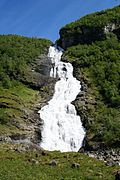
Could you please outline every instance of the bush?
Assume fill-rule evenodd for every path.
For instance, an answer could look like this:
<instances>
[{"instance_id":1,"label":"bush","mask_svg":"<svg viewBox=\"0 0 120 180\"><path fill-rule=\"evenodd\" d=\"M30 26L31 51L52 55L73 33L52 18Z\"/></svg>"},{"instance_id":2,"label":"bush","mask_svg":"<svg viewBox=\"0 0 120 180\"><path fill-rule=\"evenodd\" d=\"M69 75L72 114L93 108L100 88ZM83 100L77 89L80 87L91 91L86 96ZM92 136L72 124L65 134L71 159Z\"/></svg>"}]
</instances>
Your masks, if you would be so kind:
<instances>
[{"instance_id":1,"label":"bush","mask_svg":"<svg viewBox=\"0 0 120 180\"><path fill-rule=\"evenodd\" d=\"M68 48L65 52L63 58L67 59L74 64L76 76L79 76L78 73L80 70L87 80L89 90L87 93L88 97L93 97L96 101L95 105L88 104L89 109L86 114L89 120L91 118L91 122L88 121L89 125L87 126L89 127L88 134L94 134L93 139L95 141L99 141L104 142L107 144L111 144L115 142L119 141L120 133L120 115L119 111L120 105L120 53L120 44L119 40L115 37L111 37L111 39L96 42L91 45L79 45ZM117 142L117 146L119 146L118 144Z\"/></svg>"}]
</instances>

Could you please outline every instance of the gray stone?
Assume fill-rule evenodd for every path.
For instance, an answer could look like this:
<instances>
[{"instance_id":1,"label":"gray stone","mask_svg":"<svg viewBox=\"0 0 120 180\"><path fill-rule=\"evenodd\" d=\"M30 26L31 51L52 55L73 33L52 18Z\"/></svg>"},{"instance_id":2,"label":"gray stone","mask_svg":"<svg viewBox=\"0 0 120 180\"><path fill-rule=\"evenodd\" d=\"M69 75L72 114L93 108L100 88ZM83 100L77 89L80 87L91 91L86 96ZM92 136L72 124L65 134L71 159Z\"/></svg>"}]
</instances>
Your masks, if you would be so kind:
<instances>
[{"instance_id":1,"label":"gray stone","mask_svg":"<svg viewBox=\"0 0 120 180\"><path fill-rule=\"evenodd\" d=\"M49 165L52 166L56 166L57 164L56 160L51 160L53 161L50 161Z\"/></svg>"},{"instance_id":2,"label":"gray stone","mask_svg":"<svg viewBox=\"0 0 120 180\"><path fill-rule=\"evenodd\" d=\"M74 168L79 168L80 166L80 164L78 163L72 163L71 167Z\"/></svg>"},{"instance_id":3,"label":"gray stone","mask_svg":"<svg viewBox=\"0 0 120 180\"><path fill-rule=\"evenodd\" d=\"M37 164L35 165L39 164L39 161L35 159L31 159L31 163L33 164Z\"/></svg>"},{"instance_id":4,"label":"gray stone","mask_svg":"<svg viewBox=\"0 0 120 180\"><path fill-rule=\"evenodd\" d=\"M118 171L117 171L115 176L115 180L120 180L120 170Z\"/></svg>"}]
</instances>

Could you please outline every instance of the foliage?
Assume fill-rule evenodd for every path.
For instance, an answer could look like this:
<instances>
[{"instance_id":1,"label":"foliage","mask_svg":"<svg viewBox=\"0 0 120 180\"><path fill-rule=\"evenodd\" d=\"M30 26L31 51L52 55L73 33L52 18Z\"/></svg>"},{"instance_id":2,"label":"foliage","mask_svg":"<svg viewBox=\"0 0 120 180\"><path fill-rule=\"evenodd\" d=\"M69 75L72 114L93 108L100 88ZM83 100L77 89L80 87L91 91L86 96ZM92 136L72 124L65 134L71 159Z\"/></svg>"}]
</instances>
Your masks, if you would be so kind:
<instances>
[{"instance_id":1,"label":"foliage","mask_svg":"<svg viewBox=\"0 0 120 180\"><path fill-rule=\"evenodd\" d=\"M46 49L50 44L51 43L49 40L33 38L29 38L15 35L0 35L0 84L5 88L10 88L12 85L12 80L19 79L21 78L24 72L25 74L26 69L34 63L36 58L46 51L48 50Z\"/></svg>"},{"instance_id":2,"label":"foliage","mask_svg":"<svg viewBox=\"0 0 120 180\"><path fill-rule=\"evenodd\" d=\"M92 119L92 123L89 123L89 127L88 130L90 134L94 134L94 140L108 143L109 144L116 143L114 142L119 142L120 132L120 80L119 82L120 76L120 43L116 37L111 37L111 38L103 41L99 41L94 43L91 45L79 45L71 47L67 49L64 54L64 58L67 59L72 62L75 68L76 77L77 76L79 76L79 71L81 71L87 79L88 88L89 90L88 95L89 97L93 96L96 101L95 105L89 104L87 116Z\"/></svg>"},{"instance_id":3,"label":"foliage","mask_svg":"<svg viewBox=\"0 0 120 180\"><path fill-rule=\"evenodd\" d=\"M41 96L39 94L39 98L36 99L38 92L37 90L34 90L26 86L22 80L23 76L32 73L28 71L33 69L32 68L36 62L36 59L42 54L43 54L47 53L48 49L48 48L51 43L49 40L33 38L24 37L16 35L0 35L0 135L4 134L4 135L13 133L17 132L21 133L20 132L19 124L24 124L29 123L25 111L28 112L34 103L40 100Z\"/></svg>"},{"instance_id":4,"label":"foliage","mask_svg":"<svg viewBox=\"0 0 120 180\"><path fill-rule=\"evenodd\" d=\"M0 135L9 135L13 133L20 133L21 131L20 127L19 129L19 124L23 124L30 123L27 119L27 117L25 113L25 111L28 111L35 102L37 102L36 96L37 98L38 91L33 90L18 82L19 83L14 83L14 87L8 88L10 89L4 89L2 86L0 89ZM39 99L41 98L39 94ZM25 133L25 131L22 132Z\"/></svg>"},{"instance_id":5,"label":"foliage","mask_svg":"<svg viewBox=\"0 0 120 180\"><path fill-rule=\"evenodd\" d=\"M104 27L110 23L115 23L116 25L119 21L120 17L120 6L118 6L112 9L106 10L88 15L87 15L76 21L72 23L68 24L65 26L60 30L60 34L62 35L62 38L66 38L68 35L70 38L71 34L81 34L84 27L89 27L89 29L94 28L92 29L96 28L99 28Z\"/></svg>"},{"instance_id":6,"label":"foliage","mask_svg":"<svg viewBox=\"0 0 120 180\"><path fill-rule=\"evenodd\" d=\"M97 42L91 45L80 45L73 47L69 48L68 51L65 52L65 56L68 55L70 59L75 59L75 61L77 57L77 65L82 68L88 68L94 84L98 87L98 89L102 95L107 104L110 104L110 106L120 106L120 91L119 87L120 63L120 52L119 54L120 48L120 44L116 38L112 38L114 39L109 39L105 41L99 42Z\"/></svg>"}]
</instances>

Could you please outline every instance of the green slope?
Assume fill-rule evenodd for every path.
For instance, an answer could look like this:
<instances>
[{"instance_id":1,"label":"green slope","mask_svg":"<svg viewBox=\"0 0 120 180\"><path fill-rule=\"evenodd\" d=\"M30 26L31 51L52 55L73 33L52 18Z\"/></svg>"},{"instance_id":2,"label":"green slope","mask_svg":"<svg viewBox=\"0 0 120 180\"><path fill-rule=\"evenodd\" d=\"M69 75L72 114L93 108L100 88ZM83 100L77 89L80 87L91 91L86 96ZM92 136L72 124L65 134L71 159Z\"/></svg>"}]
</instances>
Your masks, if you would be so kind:
<instances>
[{"instance_id":1,"label":"green slope","mask_svg":"<svg viewBox=\"0 0 120 180\"><path fill-rule=\"evenodd\" d=\"M46 54L51 43L49 40L33 38L29 38L16 35L0 35L0 135L7 136L18 133L20 134L25 132L24 126L28 126L32 124L32 115L36 109L36 104L41 102L42 97L41 97L43 93L39 94L40 89L40 85L36 88L36 81L40 79L38 75L38 78L35 73L38 66L38 60L40 61L41 55ZM41 87L43 86L45 85L41 85ZM28 133L29 135L29 130Z\"/></svg>"},{"instance_id":2,"label":"green slope","mask_svg":"<svg viewBox=\"0 0 120 180\"><path fill-rule=\"evenodd\" d=\"M42 77L39 85L38 80L39 76L33 73L39 73L40 64L38 62L43 54L43 57L47 54L48 48L51 43L49 40L22 37L15 35L1 35L0 38L0 138L1 142L0 155L0 180L19 179L31 180L35 179L52 180L72 179L81 180L96 180L100 179L107 180L113 180L119 167L115 166L109 166L102 162L81 153L40 152L42 151L32 152L37 149L33 145L25 147L24 143L14 144L9 141L4 141L4 137L8 138L13 136L15 138L24 136L29 137L33 130L26 129L26 127L33 126L36 122L37 118L33 116L38 110L38 105L39 105L48 98L52 84L48 84L48 80L43 83ZM72 24L66 26L60 30L61 38L58 43L67 48L63 55L63 60L72 62L74 69L74 74L87 88L83 94L78 96L76 101L74 102L81 117L87 132L87 140L86 149L99 149L104 147L109 149L112 148L118 148L120 143L120 86L120 52L119 29L120 7L116 7L116 8L86 16ZM107 33L107 35L103 33L104 27L111 23L115 24L115 29ZM94 28L96 33L93 39L89 38L92 32ZM84 26L88 33L84 34L84 38L80 42L80 38L83 36ZM72 41L68 44L62 42L70 40L72 37ZM55 167L51 165L51 161L56 163ZM102 36L96 36L103 32ZM40 140L40 135L39 132L36 136L38 135ZM79 164L74 168L75 163Z\"/></svg>"},{"instance_id":3,"label":"green slope","mask_svg":"<svg viewBox=\"0 0 120 180\"><path fill-rule=\"evenodd\" d=\"M25 71L32 66L35 62L35 58L36 58L46 51L47 51L47 49L51 43L49 40L33 38L29 38L15 35L1 35L0 38L0 85L4 87L5 88L9 88L14 84L13 80L20 80L24 74L24 73L28 73Z\"/></svg>"},{"instance_id":4,"label":"green slope","mask_svg":"<svg viewBox=\"0 0 120 180\"><path fill-rule=\"evenodd\" d=\"M115 8L99 12L88 15L72 23L68 24L64 27L60 29L60 39L56 42L65 49L68 47L79 44L90 44L93 42L97 41L104 40L110 36L112 32L113 33L116 34L120 40L120 6L115 7Z\"/></svg>"},{"instance_id":5,"label":"green slope","mask_svg":"<svg viewBox=\"0 0 120 180\"><path fill-rule=\"evenodd\" d=\"M88 15L84 17L77 21L67 25L60 30L61 36L58 42L62 42L61 45L65 46L66 50L63 56L63 60L72 62L75 69L74 73L76 77L86 84L87 87L87 91L84 96L85 102L81 104L81 98L79 97L77 98L76 105L78 112L81 116L86 129L87 129L87 138L89 146L88 148L95 148L99 149L99 147L119 147L120 143L120 80L120 43L118 34L115 33L120 27L120 6L119 6L112 9ZM115 26L114 30L110 30L106 34L104 31L105 26L109 25L109 23L113 23ZM96 31L95 37L92 32L95 28L100 29L104 32L104 38L101 36L98 42L99 32ZM87 28L87 32L88 33L84 34L79 31L83 26ZM77 37L83 37L82 41L78 38L76 41L76 30L77 32ZM90 38L92 43L87 43L87 39L90 42L89 40ZM94 39L91 37L94 36Z\"/></svg>"}]
</instances>

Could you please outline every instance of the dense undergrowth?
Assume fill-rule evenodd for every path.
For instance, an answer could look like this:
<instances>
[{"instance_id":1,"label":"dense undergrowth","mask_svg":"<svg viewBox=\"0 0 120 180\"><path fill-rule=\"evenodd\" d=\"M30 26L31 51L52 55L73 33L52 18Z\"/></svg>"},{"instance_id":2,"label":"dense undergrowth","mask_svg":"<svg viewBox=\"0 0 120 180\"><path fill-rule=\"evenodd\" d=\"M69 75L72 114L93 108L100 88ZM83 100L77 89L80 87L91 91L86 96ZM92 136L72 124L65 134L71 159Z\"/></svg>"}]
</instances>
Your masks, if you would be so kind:
<instances>
[{"instance_id":1,"label":"dense undergrowth","mask_svg":"<svg viewBox=\"0 0 120 180\"><path fill-rule=\"evenodd\" d=\"M0 86L2 86L5 88L9 88L13 85L14 87L14 81L12 80L20 80L23 75L31 65L35 63L35 59L47 50L46 48L49 47L50 43L51 43L49 40L33 38L29 38L15 35L1 35L0 38Z\"/></svg>"},{"instance_id":2,"label":"dense undergrowth","mask_svg":"<svg viewBox=\"0 0 120 180\"><path fill-rule=\"evenodd\" d=\"M85 98L85 105L80 102L80 100L76 100L78 113L82 116L84 125L87 130L87 136L89 144L96 142L98 145L102 144L108 147L119 147L120 143L119 139L120 137L120 80L119 82L120 76L120 5L111 9L110 9L84 16L80 19L72 23L68 24L60 30L60 38L58 42L65 50L63 57L63 60L72 62L74 69L75 76L83 81L87 84L87 90Z\"/></svg>"},{"instance_id":3,"label":"dense undergrowth","mask_svg":"<svg viewBox=\"0 0 120 180\"><path fill-rule=\"evenodd\" d=\"M107 26L110 22L110 24L112 23L116 23L114 24L118 25L120 21L120 6L118 6L116 7L111 9L105 10L91 14L87 15L76 21L69 24L68 24L62 28L61 27L60 33L62 37L62 38L66 38L68 35L70 38L70 34L81 34L83 32L83 28L85 27L89 27L89 29L96 28L100 29L101 28Z\"/></svg>"},{"instance_id":4,"label":"dense undergrowth","mask_svg":"<svg viewBox=\"0 0 120 180\"><path fill-rule=\"evenodd\" d=\"M102 142L109 146L114 146L119 147L120 127L120 80L119 82L120 74L120 42L116 37L112 37L104 41L100 41L96 42L91 45L79 45L68 48L65 52L63 58L67 59L74 64L76 77L79 77L81 71L85 78L87 82L88 87L87 96L93 98L96 102L88 104L88 108L87 115L90 120L87 127L88 133L92 138L92 140Z\"/></svg>"},{"instance_id":5,"label":"dense undergrowth","mask_svg":"<svg viewBox=\"0 0 120 180\"><path fill-rule=\"evenodd\" d=\"M31 81L32 77L28 74L32 74L32 69L36 63L36 58L40 57L42 53L43 54L46 54L49 46L51 43L49 40L33 38L29 38L16 35L0 35L0 135L8 135L12 133L16 133L21 131L20 130L19 123L25 125L23 124L29 125L29 121L27 119L27 115L25 115L25 111L28 113L30 109L34 109L33 108L34 103L38 101L37 94L38 96L38 90L33 90L33 89L29 87L29 78ZM28 83L24 83L24 78L25 80ZM39 102L40 100L40 94L39 96ZM23 132L24 134L24 130L23 128ZM27 81L26 79L27 76Z\"/></svg>"}]
</instances>

